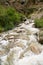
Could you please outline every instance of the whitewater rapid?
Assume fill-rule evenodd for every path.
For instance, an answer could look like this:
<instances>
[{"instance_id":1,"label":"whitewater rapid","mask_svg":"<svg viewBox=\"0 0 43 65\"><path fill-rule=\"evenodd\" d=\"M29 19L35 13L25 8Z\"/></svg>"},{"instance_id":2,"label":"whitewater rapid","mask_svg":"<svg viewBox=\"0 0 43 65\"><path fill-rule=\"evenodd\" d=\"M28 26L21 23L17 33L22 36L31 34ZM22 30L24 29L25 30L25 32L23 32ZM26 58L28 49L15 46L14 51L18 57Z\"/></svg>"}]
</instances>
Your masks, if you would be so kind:
<instances>
[{"instance_id":1,"label":"whitewater rapid","mask_svg":"<svg viewBox=\"0 0 43 65\"><path fill-rule=\"evenodd\" d=\"M31 20L27 19L24 23L18 24L20 25L12 30L6 32L0 33L0 65L43 65L43 45L42 45L38 42L39 38L39 29L35 28L34 20L29 19Z\"/></svg>"}]
</instances>

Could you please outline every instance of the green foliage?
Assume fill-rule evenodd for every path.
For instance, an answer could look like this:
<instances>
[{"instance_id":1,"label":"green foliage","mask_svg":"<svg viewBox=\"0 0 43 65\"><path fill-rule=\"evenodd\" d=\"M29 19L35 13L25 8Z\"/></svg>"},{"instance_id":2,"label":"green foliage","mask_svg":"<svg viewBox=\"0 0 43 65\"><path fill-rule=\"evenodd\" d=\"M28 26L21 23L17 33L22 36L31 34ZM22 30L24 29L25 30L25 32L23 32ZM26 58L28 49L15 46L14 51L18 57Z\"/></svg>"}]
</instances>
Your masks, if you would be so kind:
<instances>
[{"instance_id":1,"label":"green foliage","mask_svg":"<svg viewBox=\"0 0 43 65\"><path fill-rule=\"evenodd\" d=\"M7 30L12 29L12 28L20 23L23 17L23 15L17 12L14 8L10 7L5 8L5 7L0 6L1 7L0 10L0 25L1 25L0 29L1 27L5 29L3 30Z\"/></svg>"},{"instance_id":2,"label":"green foliage","mask_svg":"<svg viewBox=\"0 0 43 65\"><path fill-rule=\"evenodd\" d=\"M0 26L0 32L4 31L4 28Z\"/></svg>"},{"instance_id":3,"label":"green foliage","mask_svg":"<svg viewBox=\"0 0 43 65\"><path fill-rule=\"evenodd\" d=\"M35 22L35 26L39 28L43 28L43 18L39 19L36 19Z\"/></svg>"}]
</instances>

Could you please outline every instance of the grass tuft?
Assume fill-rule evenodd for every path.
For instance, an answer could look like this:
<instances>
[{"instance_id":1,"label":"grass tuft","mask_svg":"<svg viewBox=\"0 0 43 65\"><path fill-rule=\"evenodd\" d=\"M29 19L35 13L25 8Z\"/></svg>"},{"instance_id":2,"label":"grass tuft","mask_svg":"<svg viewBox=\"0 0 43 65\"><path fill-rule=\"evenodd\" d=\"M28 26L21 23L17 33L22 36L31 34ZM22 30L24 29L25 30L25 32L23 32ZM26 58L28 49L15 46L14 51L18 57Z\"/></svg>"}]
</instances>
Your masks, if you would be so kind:
<instances>
[{"instance_id":1,"label":"grass tuft","mask_svg":"<svg viewBox=\"0 0 43 65\"><path fill-rule=\"evenodd\" d=\"M35 19L35 26L38 28L43 28L43 18L39 19Z\"/></svg>"}]
</instances>

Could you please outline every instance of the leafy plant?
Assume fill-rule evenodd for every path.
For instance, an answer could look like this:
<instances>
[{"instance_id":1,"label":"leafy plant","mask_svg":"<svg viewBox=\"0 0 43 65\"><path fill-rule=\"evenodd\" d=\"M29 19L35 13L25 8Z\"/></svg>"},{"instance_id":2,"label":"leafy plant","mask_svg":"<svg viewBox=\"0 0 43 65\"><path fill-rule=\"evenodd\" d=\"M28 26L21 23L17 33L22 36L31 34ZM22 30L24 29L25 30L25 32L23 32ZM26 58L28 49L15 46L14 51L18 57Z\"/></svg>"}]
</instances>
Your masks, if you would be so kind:
<instances>
[{"instance_id":1,"label":"leafy plant","mask_svg":"<svg viewBox=\"0 0 43 65\"><path fill-rule=\"evenodd\" d=\"M0 24L3 29L4 27L4 30L8 30L13 28L21 22L23 18L23 15L15 10L14 8L9 6L9 7L6 8L2 6L0 6Z\"/></svg>"},{"instance_id":2,"label":"leafy plant","mask_svg":"<svg viewBox=\"0 0 43 65\"><path fill-rule=\"evenodd\" d=\"M39 28L43 28L43 18L39 19L36 19L35 22L35 26Z\"/></svg>"}]
</instances>

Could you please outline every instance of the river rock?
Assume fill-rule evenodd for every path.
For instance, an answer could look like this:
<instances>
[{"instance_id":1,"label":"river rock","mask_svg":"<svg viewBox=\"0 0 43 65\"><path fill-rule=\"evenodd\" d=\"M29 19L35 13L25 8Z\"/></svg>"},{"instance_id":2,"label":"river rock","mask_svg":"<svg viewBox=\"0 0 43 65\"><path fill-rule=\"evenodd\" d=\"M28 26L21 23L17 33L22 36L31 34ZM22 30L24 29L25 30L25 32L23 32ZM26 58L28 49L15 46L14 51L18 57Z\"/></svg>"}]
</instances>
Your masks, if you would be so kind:
<instances>
[{"instance_id":1,"label":"river rock","mask_svg":"<svg viewBox=\"0 0 43 65\"><path fill-rule=\"evenodd\" d=\"M22 48L26 48L27 46L27 40L19 39L17 39L15 43L15 45Z\"/></svg>"},{"instance_id":2,"label":"river rock","mask_svg":"<svg viewBox=\"0 0 43 65\"><path fill-rule=\"evenodd\" d=\"M0 49L0 56L4 54L6 52L4 50Z\"/></svg>"},{"instance_id":3,"label":"river rock","mask_svg":"<svg viewBox=\"0 0 43 65\"><path fill-rule=\"evenodd\" d=\"M39 35L39 41L42 45L43 43L43 30L40 30Z\"/></svg>"},{"instance_id":4,"label":"river rock","mask_svg":"<svg viewBox=\"0 0 43 65\"><path fill-rule=\"evenodd\" d=\"M37 44L33 43L29 45L31 46L30 47L31 51L35 53L36 54L42 53L41 52L41 47L40 49L41 46L40 45L36 43Z\"/></svg>"},{"instance_id":5,"label":"river rock","mask_svg":"<svg viewBox=\"0 0 43 65\"><path fill-rule=\"evenodd\" d=\"M18 33L14 32L12 33L10 33L5 36L4 39L9 39L7 40L14 39L17 37L18 37Z\"/></svg>"},{"instance_id":6,"label":"river rock","mask_svg":"<svg viewBox=\"0 0 43 65\"><path fill-rule=\"evenodd\" d=\"M20 33L25 32L25 29L19 29L18 28L17 33Z\"/></svg>"}]
</instances>

